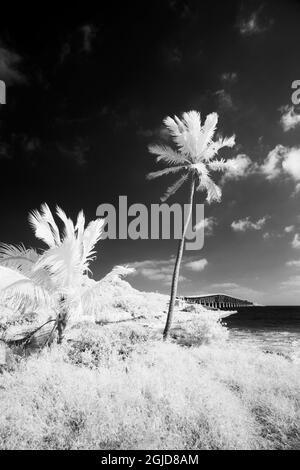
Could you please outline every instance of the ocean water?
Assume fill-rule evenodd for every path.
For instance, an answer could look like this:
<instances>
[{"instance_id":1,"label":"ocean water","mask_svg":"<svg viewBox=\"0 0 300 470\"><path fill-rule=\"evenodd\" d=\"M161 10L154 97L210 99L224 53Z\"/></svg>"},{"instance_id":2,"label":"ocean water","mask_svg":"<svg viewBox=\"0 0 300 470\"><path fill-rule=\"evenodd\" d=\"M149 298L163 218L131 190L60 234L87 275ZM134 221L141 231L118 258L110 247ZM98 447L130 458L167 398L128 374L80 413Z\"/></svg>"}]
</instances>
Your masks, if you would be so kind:
<instances>
[{"instance_id":1,"label":"ocean water","mask_svg":"<svg viewBox=\"0 0 300 470\"><path fill-rule=\"evenodd\" d=\"M237 309L237 313L224 318L223 323L226 324L230 332L230 341L240 344L257 346L264 351L272 353L279 353L291 358L295 358L300 360L300 306L257 306L253 307L241 307Z\"/></svg>"}]
</instances>

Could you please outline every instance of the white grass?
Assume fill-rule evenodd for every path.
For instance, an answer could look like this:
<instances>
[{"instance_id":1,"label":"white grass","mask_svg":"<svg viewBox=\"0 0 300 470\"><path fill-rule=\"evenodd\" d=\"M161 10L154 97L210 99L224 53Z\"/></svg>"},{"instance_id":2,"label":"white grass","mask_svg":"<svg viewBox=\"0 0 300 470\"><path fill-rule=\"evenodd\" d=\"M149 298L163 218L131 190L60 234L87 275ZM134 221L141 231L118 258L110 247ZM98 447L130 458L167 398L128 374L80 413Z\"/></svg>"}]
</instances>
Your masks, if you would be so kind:
<instances>
[{"instance_id":1,"label":"white grass","mask_svg":"<svg viewBox=\"0 0 300 470\"><path fill-rule=\"evenodd\" d=\"M142 448L165 449L299 449L300 435L300 361L263 353L255 348L229 345L227 331L219 322L220 313L206 312L202 309L191 312L176 312L173 333L175 340L165 343L161 341L166 297L154 294L138 293L123 281L117 282L118 288L112 297L113 290L105 291L107 314L111 305L114 317L106 317L107 324L95 324L95 320L71 325L66 333L65 343L15 363L0 375L0 449L135 449ZM194 344L191 348L175 343ZM98 319L102 323L100 312Z\"/></svg>"},{"instance_id":2,"label":"white grass","mask_svg":"<svg viewBox=\"0 0 300 470\"><path fill-rule=\"evenodd\" d=\"M294 448L298 445L300 434L299 398L300 394L299 376L300 366L283 358L269 356L255 350L249 351L223 346L205 346L187 349L175 344L149 341L128 329L119 334L111 331L107 342L98 349L95 327L86 325L86 344L78 341L31 358L24 362L12 373L5 372L0 379L0 447L4 449L44 449L53 448L70 449L167 448L190 449L249 449Z\"/></svg>"}]
</instances>

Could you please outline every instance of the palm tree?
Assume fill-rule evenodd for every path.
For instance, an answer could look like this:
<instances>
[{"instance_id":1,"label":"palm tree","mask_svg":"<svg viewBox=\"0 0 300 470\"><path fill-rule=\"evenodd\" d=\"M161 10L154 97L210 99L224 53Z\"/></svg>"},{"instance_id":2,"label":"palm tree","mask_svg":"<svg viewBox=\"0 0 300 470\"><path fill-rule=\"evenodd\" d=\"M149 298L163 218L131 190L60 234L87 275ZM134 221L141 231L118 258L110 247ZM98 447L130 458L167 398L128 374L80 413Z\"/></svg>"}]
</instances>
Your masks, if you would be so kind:
<instances>
[{"instance_id":1,"label":"palm tree","mask_svg":"<svg viewBox=\"0 0 300 470\"><path fill-rule=\"evenodd\" d=\"M175 144L176 148L164 145L149 145L149 152L157 156L156 161L165 163L168 167L148 174L146 178L151 179L170 174L177 174L181 176L167 190L161 200L165 201L176 192L188 180L190 186L189 199L189 210L178 249L172 280L170 301L166 323L163 334L164 340L168 337L172 321L175 302L177 292L179 273L184 247L186 232L191 218L195 191L207 191L206 200L209 204L214 201L220 201L222 193L220 187L216 185L210 176L210 171L225 171L226 163L224 159L218 160L214 159L220 149L224 147L233 147L235 143L235 136L213 141L218 119L217 113L210 113L202 126L200 113L193 111L183 113L181 120L177 116L173 118L167 117L164 122Z\"/></svg>"},{"instance_id":2,"label":"palm tree","mask_svg":"<svg viewBox=\"0 0 300 470\"><path fill-rule=\"evenodd\" d=\"M15 309L25 309L29 307L33 308L47 306L58 311L55 323L58 333L58 342L62 341L63 333L71 311L81 310L81 298L83 294L88 298L88 293L94 286L88 276L90 263L95 257L94 247L101 238L104 219L98 219L90 222L85 229L85 218L82 210L78 215L76 224L57 206L56 213L63 225L64 230L60 231L47 204L43 204L40 211L34 210L29 216L29 221L37 238L45 243L46 248L39 252L31 248L27 249L22 245L17 246L4 244L0 244L0 297L1 303Z\"/></svg>"}]
</instances>

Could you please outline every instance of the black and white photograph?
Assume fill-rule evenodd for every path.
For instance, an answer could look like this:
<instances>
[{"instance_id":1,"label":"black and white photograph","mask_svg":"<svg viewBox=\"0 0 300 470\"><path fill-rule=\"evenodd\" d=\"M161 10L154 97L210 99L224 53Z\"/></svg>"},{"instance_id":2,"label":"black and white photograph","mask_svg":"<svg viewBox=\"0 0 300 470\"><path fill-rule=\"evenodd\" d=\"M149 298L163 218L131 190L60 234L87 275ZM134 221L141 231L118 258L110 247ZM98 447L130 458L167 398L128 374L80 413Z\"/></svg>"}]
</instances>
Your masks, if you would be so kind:
<instances>
[{"instance_id":1,"label":"black and white photograph","mask_svg":"<svg viewBox=\"0 0 300 470\"><path fill-rule=\"evenodd\" d=\"M0 451L93 451L98 466L120 465L129 469L141 464L163 467L173 465L197 466L202 462L201 450L300 451L300 1L292 0L137 0L88 3L4 2L0 9Z\"/></svg>"}]
</instances>

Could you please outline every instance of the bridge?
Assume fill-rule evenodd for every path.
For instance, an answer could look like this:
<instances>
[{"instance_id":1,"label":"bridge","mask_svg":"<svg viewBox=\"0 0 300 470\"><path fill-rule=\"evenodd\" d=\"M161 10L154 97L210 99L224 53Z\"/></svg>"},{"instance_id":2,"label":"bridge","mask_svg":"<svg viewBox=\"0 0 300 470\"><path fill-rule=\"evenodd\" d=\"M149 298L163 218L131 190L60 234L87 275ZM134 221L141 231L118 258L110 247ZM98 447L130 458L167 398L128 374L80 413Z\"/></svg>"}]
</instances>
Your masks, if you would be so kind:
<instances>
[{"instance_id":1,"label":"bridge","mask_svg":"<svg viewBox=\"0 0 300 470\"><path fill-rule=\"evenodd\" d=\"M182 300L188 303L193 303L200 304L207 307L224 310L229 310L234 309L238 307L253 306L253 303L249 301L237 298L224 294L217 293L219 294L198 295L186 296L182 296L178 297L178 301Z\"/></svg>"}]
</instances>

